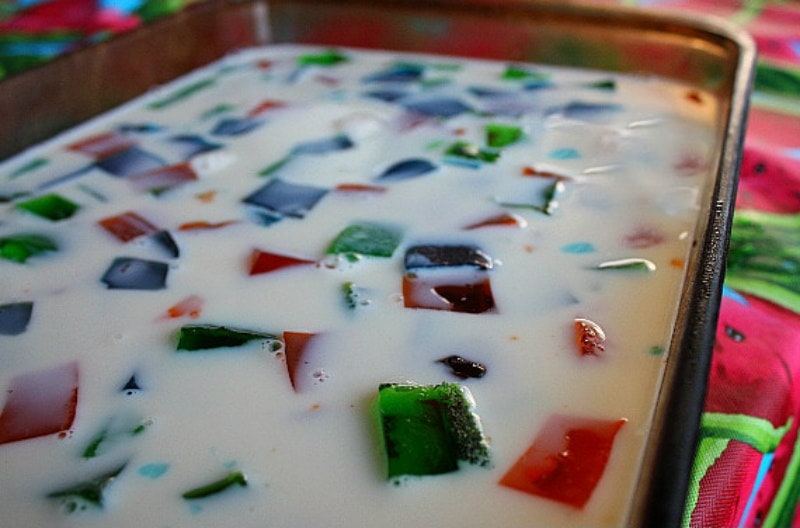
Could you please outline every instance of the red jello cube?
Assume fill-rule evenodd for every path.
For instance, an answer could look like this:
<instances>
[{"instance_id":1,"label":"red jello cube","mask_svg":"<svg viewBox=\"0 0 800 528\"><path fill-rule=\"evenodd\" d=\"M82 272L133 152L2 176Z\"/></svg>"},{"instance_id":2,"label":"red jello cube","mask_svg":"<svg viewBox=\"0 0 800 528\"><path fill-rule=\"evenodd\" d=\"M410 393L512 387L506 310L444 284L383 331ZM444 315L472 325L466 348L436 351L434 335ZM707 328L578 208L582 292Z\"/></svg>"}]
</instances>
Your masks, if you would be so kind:
<instances>
[{"instance_id":1,"label":"red jello cube","mask_svg":"<svg viewBox=\"0 0 800 528\"><path fill-rule=\"evenodd\" d=\"M626 423L626 419L608 420L559 415L553 415L547 422L531 445L502 478L500 484L523 492L560 502L576 508L582 508L590 499L606 468L617 432Z\"/></svg>"},{"instance_id":2,"label":"red jello cube","mask_svg":"<svg viewBox=\"0 0 800 528\"><path fill-rule=\"evenodd\" d=\"M6 390L7 398L0 414L0 444L35 438L68 430L72 425L76 412L78 393L78 363L72 362L55 367L19 375L13 378Z\"/></svg>"}]
</instances>

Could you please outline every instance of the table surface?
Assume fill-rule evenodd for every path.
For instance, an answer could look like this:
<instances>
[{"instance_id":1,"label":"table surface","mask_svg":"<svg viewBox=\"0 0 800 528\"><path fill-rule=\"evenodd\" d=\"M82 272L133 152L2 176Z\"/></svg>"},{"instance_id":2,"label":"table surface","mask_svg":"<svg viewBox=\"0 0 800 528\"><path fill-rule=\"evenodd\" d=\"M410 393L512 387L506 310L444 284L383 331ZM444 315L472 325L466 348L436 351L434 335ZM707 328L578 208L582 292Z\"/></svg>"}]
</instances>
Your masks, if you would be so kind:
<instances>
[{"instance_id":1,"label":"table surface","mask_svg":"<svg viewBox=\"0 0 800 528\"><path fill-rule=\"evenodd\" d=\"M800 435L800 250L800 130L800 2L757 0L591 0L596 3L618 3L643 9L692 11L720 16L749 31L758 46L759 56L755 87L751 102L727 272L699 444L690 486L684 522L685 526L800 526ZM59 54L128 31L201 0L0 0L0 79L46 61Z\"/></svg>"}]
</instances>

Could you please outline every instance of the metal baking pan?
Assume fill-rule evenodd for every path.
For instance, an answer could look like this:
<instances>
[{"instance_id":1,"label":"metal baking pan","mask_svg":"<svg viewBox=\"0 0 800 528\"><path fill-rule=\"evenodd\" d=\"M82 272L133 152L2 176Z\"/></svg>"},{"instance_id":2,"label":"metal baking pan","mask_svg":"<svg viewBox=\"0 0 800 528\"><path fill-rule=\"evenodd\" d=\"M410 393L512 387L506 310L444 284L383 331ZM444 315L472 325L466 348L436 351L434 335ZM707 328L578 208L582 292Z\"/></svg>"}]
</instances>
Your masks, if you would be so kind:
<instances>
[{"instance_id":1,"label":"metal baking pan","mask_svg":"<svg viewBox=\"0 0 800 528\"><path fill-rule=\"evenodd\" d=\"M696 243L700 250L692 253L666 369L636 495L626 526L680 526L703 404L718 311L755 50L748 36L723 23L699 17L690 18L628 9L561 3L478 0L447 1L443 0L208 0L136 31L58 58L45 65L0 82L0 160L240 48L271 43L302 43L425 52L591 68L619 72L650 73L690 83L716 94L723 106L717 178L702 201L704 225L699 226Z\"/></svg>"}]
</instances>

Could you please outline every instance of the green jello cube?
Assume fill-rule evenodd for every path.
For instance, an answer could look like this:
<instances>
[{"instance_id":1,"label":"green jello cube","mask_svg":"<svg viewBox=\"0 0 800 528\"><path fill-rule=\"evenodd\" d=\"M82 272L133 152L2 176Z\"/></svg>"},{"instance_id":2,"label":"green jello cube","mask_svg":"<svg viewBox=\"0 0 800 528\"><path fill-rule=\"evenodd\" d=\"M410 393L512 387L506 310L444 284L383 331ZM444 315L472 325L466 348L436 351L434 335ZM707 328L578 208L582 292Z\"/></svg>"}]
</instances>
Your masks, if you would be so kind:
<instances>
[{"instance_id":1,"label":"green jello cube","mask_svg":"<svg viewBox=\"0 0 800 528\"><path fill-rule=\"evenodd\" d=\"M593 82L588 84L589 87L601 90L607 90L612 91L616 89L616 84L615 80L611 79L605 79L599 81Z\"/></svg>"},{"instance_id":2,"label":"green jello cube","mask_svg":"<svg viewBox=\"0 0 800 528\"><path fill-rule=\"evenodd\" d=\"M85 459L89 459L97 457L104 453L108 447L140 434L146 430L150 423L131 416L114 416L104 427L96 432L84 449L80 455Z\"/></svg>"},{"instance_id":3,"label":"green jello cube","mask_svg":"<svg viewBox=\"0 0 800 528\"><path fill-rule=\"evenodd\" d=\"M502 80L515 81L545 81L550 78L547 74L514 65L509 65L503 72L501 76Z\"/></svg>"},{"instance_id":4,"label":"green jello cube","mask_svg":"<svg viewBox=\"0 0 800 528\"><path fill-rule=\"evenodd\" d=\"M53 221L57 221L69 218L74 215L79 208L79 206L71 201L56 194L48 194L19 203L17 207L39 216Z\"/></svg>"},{"instance_id":5,"label":"green jello cube","mask_svg":"<svg viewBox=\"0 0 800 528\"><path fill-rule=\"evenodd\" d=\"M484 149L465 141L456 141L445 151L445 155L449 157L460 159L492 163L496 161L500 157L500 153L495 151Z\"/></svg>"},{"instance_id":6,"label":"green jello cube","mask_svg":"<svg viewBox=\"0 0 800 528\"><path fill-rule=\"evenodd\" d=\"M189 500L205 498L219 493L234 486L247 487L247 477L240 471L233 471L221 478L212 482L192 489L182 494L183 498Z\"/></svg>"},{"instance_id":7,"label":"green jello cube","mask_svg":"<svg viewBox=\"0 0 800 528\"><path fill-rule=\"evenodd\" d=\"M346 56L334 49L332 49L317 53L300 55L297 60L299 65L304 66L312 65L321 66L331 66L348 60Z\"/></svg>"},{"instance_id":8,"label":"green jello cube","mask_svg":"<svg viewBox=\"0 0 800 528\"><path fill-rule=\"evenodd\" d=\"M217 82L212 78L207 79L202 79L179 89L171 93L160 99L153 101L148 104L148 108L154 110L161 110L169 106L179 102L201 91L211 87Z\"/></svg>"},{"instance_id":9,"label":"green jello cube","mask_svg":"<svg viewBox=\"0 0 800 528\"><path fill-rule=\"evenodd\" d=\"M368 291L366 288L356 285L353 281L348 281L342 285L342 292L344 296L345 303L349 309L353 310L364 307L370 304L371 301L368 297Z\"/></svg>"},{"instance_id":10,"label":"green jello cube","mask_svg":"<svg viewBox=\"0 0 800 528\"><path fill-rule=\"evenodd\" d=\"M49 251L55 251L58 249L56 244L49 238L45 236L36 234L19 234L0 238L0 258L20 263L26 262L28 258Z\"/></svg>"},{"instance_id":11,"label":"green jello cube","mask_svg":"<svg viewBox=\"0 0 800 528\"><path fill-rule=\"evenodd\" d=\"M177 347L177 351L194 351L228 347L238 347L255 340L272 341L277 341L278 337L271 334L255 331L236 329L215 325L186 325L181 328Z\"/></svg>"},{"instance_id":12,"label":"green jello cube","mask_svg":"<svg viewBox=\"0 0 800 528\"><path fill-rule=\"evenodd\" d=\"M468 390L456 383L443 383L439 385L422 386L410 384L384 384L379 387L379 412L388 467L388 478L393 479L405 475L435 475L458 470L460 462L483 466L489 465L489 451L479 420L473 410L472 398Z\"/></svg>"},{"instance_id":13,"label":"green jello cube","mask_svg":"<svg viewBox=\"0 0 800 528\"><path fill-rule=\"evenodd\" d=\"M10 178L13 179L36 170L48 164L49 160L45 158L37 158L20 167L14 171L10 174Z\"/></svg>"},{"instance_id":14,"label":"green jello cube","mask_svg":"<svg viewBox=\"0 0 800 528\"><path fill-rule=\"evenodd\" d=\"M125 467L125 463L107 472L50 493L47 496L48 498L60 500L66 512L71 513L84 509L88 507L100 509L104 507L106 488L116 480Z\"/></svg>"},{"instance_id":15,"label":"green jello cube","mask_svg":"<svg viewBox=\"0 0 800 528\"><path fill-rule=\"evenodd\" d=\"M491 123L486 126L486 132L487 146L495 148L501 148L517 142L522 136L522 129L516 126L496 123Z\"/></svg>"},{"instance_id":16,"label":"green jello cube","mask_svg":"<svg viewBox=\"0 0 800 528\"><path fill-rule=\"evenodd\" d=\"M350 254L387 258L392 256L401 240L401 232L394 227L369 223L357 223L349 226L339 233L327 249L327 254Z\"/></svg>"}]
</instances>

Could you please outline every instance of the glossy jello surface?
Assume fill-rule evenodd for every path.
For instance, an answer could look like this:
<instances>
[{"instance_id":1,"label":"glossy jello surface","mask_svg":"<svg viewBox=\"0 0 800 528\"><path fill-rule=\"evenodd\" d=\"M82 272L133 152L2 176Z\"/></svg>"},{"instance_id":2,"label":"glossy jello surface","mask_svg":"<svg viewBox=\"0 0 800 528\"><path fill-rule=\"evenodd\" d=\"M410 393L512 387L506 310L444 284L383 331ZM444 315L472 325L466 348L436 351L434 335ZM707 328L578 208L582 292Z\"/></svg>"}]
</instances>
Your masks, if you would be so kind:
<instances>
[{"instance_id":1,"label":"glossy jello surface","mask_svg":"<svg viewBox=\"0 0 800 528\"><path fill-rule=\"evenodd\" d=\"M0 526L259 526L417 526L502 527L622 524L636 481L703 196L716 167L718 103L705 92L656 78L437 56L285 45L248 50L205 68L0 165Z\"/></svg>"}]
</instances>

